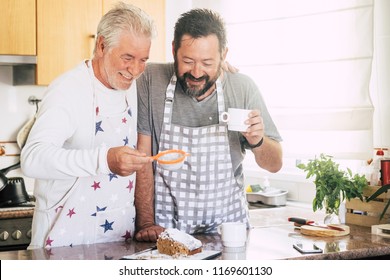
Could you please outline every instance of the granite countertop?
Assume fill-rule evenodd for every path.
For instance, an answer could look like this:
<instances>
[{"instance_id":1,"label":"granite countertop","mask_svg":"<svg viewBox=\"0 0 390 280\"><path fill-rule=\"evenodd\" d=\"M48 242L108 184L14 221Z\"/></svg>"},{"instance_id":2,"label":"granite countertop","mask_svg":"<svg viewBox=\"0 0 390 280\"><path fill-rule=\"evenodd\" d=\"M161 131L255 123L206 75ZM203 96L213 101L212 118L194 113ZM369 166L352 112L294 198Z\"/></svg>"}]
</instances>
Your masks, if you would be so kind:
<instances>
[{"instance_id":1,"label":"granite countertop","mask_svg":"<svg viewBox=\"0 0 390 280\"><path fill-rule=\"evenodd\" d=\"M11 207L9 208L0 208L0 219L4 219L21 218L29 218L33 216L34 211L34 207Z\"/></svg>"},{"instance_id":2,"label":"granite countertop","mask_svg":"<svg viewBox=\"0 0 390 280\"><path fill-rule=\"evenodd\" d=\"M218 259L242 259L255 260L290 259L294 260L317 259L369 259L374 258L387 259L390 255L390 238L371 234L371 228L354 225L350 225L350 234L342 237L317 237L302 235L298 229L292 223L287 221L288 217L303 217L319 221L324 217L323 213L319 212L314 213L308 206L304 207L289 204L284 207L261 209L254 209L250 210L252 227L248 234L247 246L242 251L232 252L222 246L219 235L197 235L196 237L202 241L204 250L217 250L222 252ZM0 260L15 259L69 259L73 260L82 259L94 260L99 259L118 259L145 249L153 247L156 243L130 241L128 242L117 242L56 248L0 252ZM301 254L291 246L298 241L313 242L324 251L320 254Z\"/></svg>"}]
</instances>

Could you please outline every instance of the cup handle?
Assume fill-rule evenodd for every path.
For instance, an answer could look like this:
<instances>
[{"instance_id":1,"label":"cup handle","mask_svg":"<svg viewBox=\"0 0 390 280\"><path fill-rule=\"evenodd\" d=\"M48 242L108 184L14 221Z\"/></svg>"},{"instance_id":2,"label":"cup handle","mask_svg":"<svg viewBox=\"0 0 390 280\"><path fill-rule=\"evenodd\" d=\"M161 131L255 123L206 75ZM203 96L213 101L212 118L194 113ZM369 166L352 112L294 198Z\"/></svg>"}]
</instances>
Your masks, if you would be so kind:
<instances>
[{"instance_id":1,"label":"cup handle","mask_svg":"<svg viewBox=\"0 0 390 280\"><path fill-rule=\"evenodd\" d=\"M223 122L228 122L230 117L229 113L228 112L224 112L221 114L221 118Z\"/></svg>"}]
</instances>

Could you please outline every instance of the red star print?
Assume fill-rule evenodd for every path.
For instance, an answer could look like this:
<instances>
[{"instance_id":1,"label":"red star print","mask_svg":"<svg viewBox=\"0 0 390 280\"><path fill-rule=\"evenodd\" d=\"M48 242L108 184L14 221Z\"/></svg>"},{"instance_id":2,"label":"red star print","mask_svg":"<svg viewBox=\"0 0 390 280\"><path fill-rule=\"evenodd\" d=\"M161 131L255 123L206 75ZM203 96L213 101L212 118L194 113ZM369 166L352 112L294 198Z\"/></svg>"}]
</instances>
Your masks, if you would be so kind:
<instances>
[{"instance_id":1,"label":"red star print","mask_svg":"<svg viewBox=\"0 0 390 280\"><path fill-rule=\"evenodd\" d=\"M53 241L55 240L51 240L49 236L46 241L46 246L51 246Z\"/></svg>"},{"instance_id":2,"label":"red star print","mask_svg":"<svg viewBox=\"0 0 390 280\"><path fill-rule=\"evenodd\" d=\"M122 119L122 123L127 123L127 119L125 117Z\"/></svg>"},{"instance_id":3,"label":"red star print","mask_svg":"<svg viewBox=\"0 0 390 280\"><path fill-rule=\"evenodd\" d=\"M96 116L99 115L99 107L97 105L96 110Z\"/></svg>"},{"instance_id":4,"label":"red star print","mask_svg":"<svg viewBox=\"0 0 390 280\"><path fill-rule=\"evenodd\" d=\"M132 238L131 232L127 230L126 229L126 233L120 237L122 237L126 240L125 241Z\"/></svg>"},{"instance_id":5,"label":"red star print","mask_svg":"<svg viewBox=\"0 0 390 280\"><path fill-rule=\"evenodd\" d=\"M49 257L55 254L52 253L52 248L48 249L46 249L46 255Z\"/></svg>"},{"instance_id":6,"label":"red star print","mask_svg":"<svg viewBox=\"0 0 390 280\"><path fill-rule=\"evenodd\" d=\"M67 217L68 215L71 219L72 215L76 214L76 212L74 212L74 208L70 209L69 210L69 211L67 215Z\"/></svg>"},{"instance_id":7,"label":"red star print","mask_svg":"<svg viewBox=\"0 0 390 280\"><path fill-rule=\"evenodd\" d=\"M129 183L127 187L125 187L129 189L129 191L130 193L133 188L134 187L133 182L132 180L129 180Z\"/></svg>"},{"instance_id":8,"label":"red star print","mask_svg":"<svg viewBox=\"0 0 390 280\"><path fill-rule=\"evenodd\" d=\"M91 187L93 187L96 192L96 189L101 188L100 186L100 182L93 181L95 182L94 183Z\"/></svg>"}]
</instances>

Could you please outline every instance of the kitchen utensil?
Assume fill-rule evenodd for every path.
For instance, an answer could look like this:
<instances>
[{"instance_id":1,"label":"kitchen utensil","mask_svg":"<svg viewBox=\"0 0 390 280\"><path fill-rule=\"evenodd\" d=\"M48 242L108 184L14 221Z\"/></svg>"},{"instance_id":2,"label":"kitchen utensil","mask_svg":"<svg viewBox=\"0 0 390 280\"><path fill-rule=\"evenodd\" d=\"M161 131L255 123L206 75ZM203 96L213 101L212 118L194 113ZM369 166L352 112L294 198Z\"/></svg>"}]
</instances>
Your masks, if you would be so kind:
<instances>
[{"instance_id":1,"label":"kitchen utensil","mask_svg":"<svg viewBox=\"0 0 390 280\"><path fill-rule=\"evenodd\" d=\"M29 201L29 197L25 187L24 181L22 177L11 177L13 178L8 178L8 181L4 188L0 191L0 207L7 207L16 206L18 205Z\"/></svg>"},{"instance_id":2,"label":"kitchen utensil","mask_svg":"<svg viewBox=\"0 0 390 280\"><path fill-rule=\"evenodd\" d=\"M182 167L183 164L187 156L191 155L182 150L172 149L173 150L169 150L163 151L152 157L161 167L167 170L176 170Z\"/></svg>"},{"instance_id":3,"label":"kitchen utensil","mask_svg":"<svg viewBox=\"0 0 390 280\"><path fill-rule=\"evenodd\" d=\"M348 235L350 233L350 229L349 226L345 225L330 225L335 228L336 227L344 230L337 230L333 229L314 226L308 225L304 225L300 227L300 230L301 234L306 235L322 237L336 237Z\"/></svg>"},{"instance_id":4,"label":"kitchen utensil","mask_svg":"<svg viewBox=\"0 0 390 280\"><path fill-rule=\"evenodd\" d=\"M300 226L305 225L316 227L327 229L330 229L340 231L344 231L344 228L340 227L338 226L340 225L324 224L318 223L311 220L308 220L304 218L303 218L292 217L288 218L288 221L294 222L296 225L296 226Z\"/></svg>"},{"instance_id":5,"label":"kitchen utensil","mask_svg":"<svg viewBox=\"0 0 390 280\"><path fill-rule=\"evenodd\" d=\"M286 205L288 191L279 190L275 189L267 189L266 191L260 192L250 192L246 193L247 201L250 202L260 202L267 205L274 206L282 206Z\"/></svg>"},{"instance_id":6,"label":"kitchen utensil","mask_svg":"<svg viewBox=\"0 0 390 280\"><path fill-rule=\"evenodd\" d=\"M0 191L6 186L8 182L8 178L6 176L7 173L12 170L16 169L20 167L20 162L17 163L6 168L0 170Z\"/></svg>"},{"instance_id":7,"label":"kitchen utensil","mask_svg":"<svg viewBox=\"0 0 390 280\"><path fill-rule=\"evenodd\" d=\"M297 217L290 217L289 216L288 221L296 223L300 225L306 225L306 224L314 222L314 221L303 218Z\"/></svg>"},{"instance_id":8,"label":"kitchen utensil","mask_svg":"<svg viewBox=\"0 0 390 280\"><path fill-rule=\"evenodd\" d=\"M234 108L228 108L228 112L223 112L221 115L222 121L227 123L228 125L228 130L232 131L236 131L245 132L247 129L249 125L245 124L245 122L249 117L249 113L252 111L250 110Z\"/></svg>"},{"instance_id":9,"label":"kitchen utensil","mask_svg":"<svg viewBox=\"0 0 390 280\"><path fill-rule=\"evenodd\" d=\"M381 224L379 225L372 225L371 228L371 233L377 235L383 236L386 237L390 237L390 224Z\"/></svg>"},{"instance_id":10,"label":"kitchen utensil","mask_svg":"<svg viewBox=\"0 0 390 280\"><path fill-rule=\"evenodd\" d=\"M34 117L33 117L25 123L19 131L16 138L17 143L20 149L22 149L24 146L28 137L30 131L35 122L36 117L34 114Z\"/></svg>"},{"instance_id":11,"label":"kitchen utensil","mask_svg":"<svg viewBox=\"0 0 390 280\"><path fill-rule=\"evenodd\" d=\"M218 232L221 236L222 243L224 247L241 247L245 246L246 241L247 237L247 232L246 225L245 223L237 222L225 222L227 223L222 223L217 229Z\"/></svg>"},{"instance_id":12,"label":"kitchen utensil","mask_svg":"<svg viewBox=\"0 0 390 280\"><path fill-rule=\"evenodd\" d=\"M5 207L14 206L19 204L24 203L29 201L29 197L26 190L23 177L13 177L9 178L5 175L10 171L16 169L20 167L20 162L12 165L6 168L0 170L0 182L1 180L0 189L0 207Z\"/></svg>"},{"instance_id":13,"label":"kitchen utensil","mask_svg":"<svg viewBox=\"0 0 390 280\"><path fill-rule=\"evenodd\" d=\"M172 256L164 254L159 253L157 249L155 249L151 248L131 255L124 256L119 259L124 260L206 260L213 259L221 255L221 251L209 250L205 250L199 253L193 255L185 256Z\"/></svg>"},{"instance_id":14,"label":"kitchen utensil","mask_svg":"<svg viewBox=\"0 0 390 280\"><path fill-rule=\"evenodd\" d=\"M386 160L381 160L381 172L380 170L382 185L385 185L390 184L390 160L388 159L384 159Z\"/></svg>"}]
</instances>

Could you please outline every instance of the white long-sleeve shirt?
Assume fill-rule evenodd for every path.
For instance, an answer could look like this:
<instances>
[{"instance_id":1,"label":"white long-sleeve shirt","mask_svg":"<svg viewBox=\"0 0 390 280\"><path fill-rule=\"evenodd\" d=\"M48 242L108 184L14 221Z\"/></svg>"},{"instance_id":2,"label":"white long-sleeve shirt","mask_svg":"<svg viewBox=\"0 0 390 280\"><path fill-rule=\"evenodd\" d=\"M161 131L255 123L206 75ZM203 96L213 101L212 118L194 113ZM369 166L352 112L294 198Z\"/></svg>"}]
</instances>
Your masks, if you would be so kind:
<instances>
[{"instance_id":1,"label":"white long-sleeve shirt","mask_svg":"<svg viewBox=\"0 0 390 280\"><path fill-rule=\"evenodd\" d=\"M123 100L125 93L129 102L137 102L135 82L128 91L117 91L108 89L102 85L97 89L93 88L92 80L86 62L82 61L78 66L62 75L49 86L45 96L42 101L35 124L31 130L26 143L21 153L21 168L24 175L35 179L34 195L40 208L47 209L51 207L65 195L78 177L93 176L99 174L108 174L110 171L107 164L107 151L109 147L105 146L93 147L95 127L94 90L98 93L97 98L104 99L98 103L108 106L103 110L122 110L115 101Z\"/></svg>"}]
</instances>

